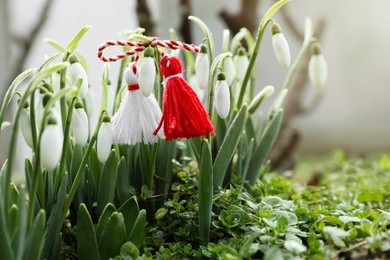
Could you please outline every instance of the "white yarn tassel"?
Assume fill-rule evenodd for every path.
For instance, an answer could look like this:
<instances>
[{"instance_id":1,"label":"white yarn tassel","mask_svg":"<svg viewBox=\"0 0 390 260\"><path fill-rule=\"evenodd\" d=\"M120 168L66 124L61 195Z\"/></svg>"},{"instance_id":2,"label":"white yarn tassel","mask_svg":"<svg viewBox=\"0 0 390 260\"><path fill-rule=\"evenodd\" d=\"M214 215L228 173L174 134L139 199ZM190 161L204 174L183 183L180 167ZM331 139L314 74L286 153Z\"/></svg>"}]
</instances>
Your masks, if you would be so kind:
<instances>
[{"instance_id":1,"label":"white yarn tassel","mask_svg":"<svg viewBox=\"0 0 390 260\"><path fill-rule=\"evenodd\" d=\"M113 142L123 144L127 144L132 145L143 141L145 143L153 143L157 142L159 137L163 137L163 133L161 130L156 137L153 135L153 131L157 128L162 116L162 112L154 95L152 94L147 97L144 97L139 89L138 80L136 76L136 68L133 64L132 68L128 68L125 72L125 80L128 88L119 108L113 117L111 121L113 133Z\"/></svg>"}]
</instances>

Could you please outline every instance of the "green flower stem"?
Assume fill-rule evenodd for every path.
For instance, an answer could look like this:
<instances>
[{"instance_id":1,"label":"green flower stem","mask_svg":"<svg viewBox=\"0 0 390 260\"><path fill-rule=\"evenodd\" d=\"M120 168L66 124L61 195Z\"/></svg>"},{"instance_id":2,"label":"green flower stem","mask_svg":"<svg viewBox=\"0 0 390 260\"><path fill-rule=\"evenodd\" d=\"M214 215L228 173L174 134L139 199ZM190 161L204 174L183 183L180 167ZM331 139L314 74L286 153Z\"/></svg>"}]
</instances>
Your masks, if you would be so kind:
<instances>
[{"instance_id":1,"label":"green flower stem","mask_svg":"<svg viewBox=\"0 0 390 260\"><path fill-rule=\"evenodd\" d=\"M114 111L112 112L116 113L115 112L119 107L121 95L120 96L122 84L123 78L124 69L127 62L127 58L125 58L121 60L121 64L120 67L119 72L116 89L115 95L116 95L114 103L115 104Z\"/></svg>"},{"instance_id":2,"label":"green flower stem","mask_svg":"<svg viewBox=\"0 0 390 260\"><path fill-rule=\"evenodd\" d=\"M60 108L61 112L62 126L65 126L66 120L66 101L65 97L62 97L60 101ZM64 89L66 86L66 73L67 69L65 67L60 73L60 90ZM71 53L67 52L64 54L63 61L63 62L68 61Z\"/></svg>"},{"instance_id":3,"label":"green flower stem","mask_svg":"<svg viewBox=\"0 0 390 260\"><path fill-rule=\"evenodd\" d=\"M32 93L31 97L30 98L30 119L31 129L32 135L33 149L36 155L37 141L37 131L36 122L35 103L35 93Z\"/></svg>"},{"instance_id":4,"label":"green flower stem","mask_svg":"<svg viewBox=\"0 0 390 260\"><path fill-rule=\"evenodd\" d=\"M8 166L5 175L4 183L10 183L13 170L13 166L15 159L19 126L19 120L22 110L27 100L37 87L38 84L45 78L51 74L68 66L70 64L66 62L62 62L54 65L44 70L39 72L31 81L26 90L24 95L20 98L19 105L16 111L13 122L11 139L10 140L8 156ZM4 189L3 198L4 211L7 212L9 207L10 185L5 185ZM30 198L30 202L36 199L34 198L30 192L29 196Z\"/></svg>"},{"instance_id":5,"label":"green flower stem","mask_svg":"<svg viewBox=\"0 0 390 260\"><path fill-rule=\"evenodd\" d=\"M7 111L7 108L10 103L13 96L14 96L16 87L28 77L36 71L36 68L32 68L32 69L27 70L18 75L11 85L8 89L5 95L1 106L0 113L0 126L3 124L5 115Z\"/></svg>"},{"instance_id":6,"label":"green flower stem","mask_svg":"<svg viewBox=\"0 0 390 260\"><path fill-rule=\"evenodd\" d=\"M62 212L61 220L59 221L59 225L57 228L57 233L59 232L63 222L69 209L80 182L82 178L82 176L86 166L93 147L98 135L99 130L101 126L103 119L103 118L106 114L106 111L102 111L98 120L93 136L92 136L86 151L85 152L82 160L71 187L71 188L67 197L66 196L65 205Z\"/></svg>"},{"instance_id":7,"label":"green flower stem","mask_svg":"<svg viewBox=\"0 0 390 260\"><path fill-rule=\"evenodd\" d=\"M64 136L62 150L59 169L58 173L58 177L56 178L55 193L56 194L57 194L61 185L61 181L65 172L66 155L67 153L69 140L70 138L70 128L73 112L74 103L76 102L77 98L78 97L74 97L71 101L70 105L68 109L68 115L67 113L66 123L64 131Z\"/></svg>"},{"instance_id":8,"label":"green flower stem","mask_svg":"<svg viewBox=\"0 0 390 260\"><path fill-rule=\"evenodd\" d=\"M262 20L258 33L254 49L249 62L248 68L245 75L244 80L243 80L239 96L237 103L237 108L240 109L242 105L244 96L248 82L255 64L256 59L259 51L259 49L261 42L265 29L270 21L271 20L266 20L264 25L263 27L264 20Z\"/></svg>"},{"instance_id":9,"label":"green flower stem","mask_svg":"<svg viewBox=\"0 0 390 260\"><path fill-rule=\"evenodd\" d=\"M242 105L243 100L247 84L248 84L249 78L252 72L258 53L262 38L265 30L273 15L283 6L291 0L281 0L277 2L265 13L265 14L260 24L259 28L258 33L252 55L249 62L248 68L245 75L240 92L240 93L237 104L237 108L240 109Z\"/></svg>"},{"instance_id":10,"label":"green flower stem","mask_svg":"<svg viewBox=\"0 0 390 260\"><path fill-rule=\"evenodd\" d=\"M159 146L159 142L153 144L152 149L151 159L150 163L149 174L149 179L150 189L153 190L154 184L153 185L154 179L156 162L158 151Z\"/></svg>"}]
</instances>

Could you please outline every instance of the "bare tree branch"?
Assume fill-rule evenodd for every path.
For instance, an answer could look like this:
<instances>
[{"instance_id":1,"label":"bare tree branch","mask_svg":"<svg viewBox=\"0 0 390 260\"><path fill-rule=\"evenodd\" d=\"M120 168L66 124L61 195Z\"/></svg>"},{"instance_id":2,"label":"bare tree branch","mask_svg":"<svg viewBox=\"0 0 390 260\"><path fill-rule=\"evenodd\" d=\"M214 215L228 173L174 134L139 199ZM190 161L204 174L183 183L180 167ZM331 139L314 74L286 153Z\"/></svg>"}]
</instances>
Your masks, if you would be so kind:
<instances>
[{"instance_id":1,"label":"bare tree branch","mask_svg":"<svg viewBox=\"0 0 390 260\"><path fill-rule=\"evenodd\" d=\"M20 52L19 50L19 55L16 59L16 61L12 71L11 70L9 81L7 85L9 86L12 82L12 81L17 75L21 73L24 67L28 57L31 49L39 33L42 29L46 22L51 8L54 0L46 0L46 1L39 17L32 29L26 36L22 37L12 37L17 40L21 47Z\"/></svg>"},{"instance_id":2,"label":"bare tree branch","mask_svg":"<svg viewBox=\"0 0 390 260\"><path fill-rule=\"evenodd\" d=\"M192 9L191 0L180 0L180 11L181 21L180 25L179 30L180 33L183 38L184 42L191 43L193 42L192 31L190 22L188 18L192 13Z\"/></svg>"},{"instance_id":3,"label":"bare tree branch","mask_svg":"<svg viewBox=\"0 0 390 260\"><path fill-rule=\"evenodd\" d=\"M231 31L233 35L239 32L241 28L245 27L253 34L255 33L258 27L259 22L259 18L257 12L261 0L241 0L241 4L240 11L235 14L230 14L224 9L220 11L219 15Z\"/></svg>"},{"instance_id":4,"label":"bare tree branch","mask_svg":"<svg viewBox=\"0 0 390 260\"><path fill-rule=\"evenodd\" d=\"M145 29L145 34L148 35L154 35L154 27L155 27L149 7L146 0L137 0L137 5L136 9L139 25L141 27Z\"/></svg>"}]
</instances>

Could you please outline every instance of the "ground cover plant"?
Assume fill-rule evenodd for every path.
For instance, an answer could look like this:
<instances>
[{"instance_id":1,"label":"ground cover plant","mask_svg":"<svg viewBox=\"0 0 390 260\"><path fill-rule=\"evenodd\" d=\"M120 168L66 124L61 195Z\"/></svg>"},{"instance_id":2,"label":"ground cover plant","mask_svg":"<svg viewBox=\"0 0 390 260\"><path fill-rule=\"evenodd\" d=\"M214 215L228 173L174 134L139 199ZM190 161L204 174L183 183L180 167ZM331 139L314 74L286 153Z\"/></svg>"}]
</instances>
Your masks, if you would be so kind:
<instances>
[{"instance_id":1,"label":"ground cover plant","mask_svg":"<svg viewBox=\"0 0 390 260\"><path fill-rule=\"evenodd\" d=\"M358 173L348 177L348 183L362 184L349 187L343 183L336 187L330 178L317 188L301 187L271 171L266 158L277 136L283 115L282 104L298 66L305 54L310 51L309 77L313 86L320 88L325 84L327 73L326 63L308 17L305 22L305 37L300 50L292 63L288 45L280 27L271 17L289 1L281 0L265 13L255 40L245 27L235 36L224 30L222 53L216 56L213 36L206 24L196 17L188 17L203 30L205 37L199 45L179 42L173 29L169 40L143 35L142 28L127 33L126 40L109 41L97 46L97 55L103 67L101 102L97 123L90 121L93 109L88 81L87 62L77 50L78 44L90 28L86 26L65 46L53 40L46 41L58 50L38 67L27 70L19 75L8 89L0 110L0 126L12 128L8 157L0 172L0 194L2 198L0 217L0 250L4 259L87 259L220 258L224 259L261 258L272 259L310 257L328 258L351 246L361 249L367 246L379 255L388 250L386 242L388 218L386 209L388 186L384 180L372 190L369 180L351 178L358 177L360 166L349 166ZM283 69L288 69L287 77L268 114L261 113L261 103L273 94L274 87L266 86L256 94L256 61L263 35L267 30L271 33L275 56ZM33 156L25 159L25 184L17 185L12 182L17 140L20 131ZM386 180L388 162L385 156L378 165L372 167L372 181L378 173ZM115 84L110 71L110 62L120 62L121 68ZM6 111L16 98L17 106L11 122L5 122ZM106 56L107 47L119 50L116 56ZM350 162L342 162L335 167L347 167ZM22 82L28 85L23 91L20 86Z\"/></svg>"}]
</instances>

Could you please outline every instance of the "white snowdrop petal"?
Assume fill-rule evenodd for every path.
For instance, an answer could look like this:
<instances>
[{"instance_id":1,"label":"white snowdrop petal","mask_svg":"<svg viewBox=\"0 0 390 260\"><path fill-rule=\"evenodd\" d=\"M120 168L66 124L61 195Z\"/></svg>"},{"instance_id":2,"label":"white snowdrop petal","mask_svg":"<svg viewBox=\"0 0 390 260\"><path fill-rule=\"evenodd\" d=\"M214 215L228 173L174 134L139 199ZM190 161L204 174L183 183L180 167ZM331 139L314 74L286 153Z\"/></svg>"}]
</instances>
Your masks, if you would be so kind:
<instances>
[{"instance_id":1,"label":"white snowdrop petal","mask_svg":"<svg viewBox=\"0 0 390 260\"><path fill-rule=\"evenodd\" d=\"M107 112L109 116L113 116L112 115L114 109L115 97L113 87L110 85L108 85L108 89L107 104Z\"/></svg>"},{"instance_id":2,"label":"white snowdrop petal","mask_svg":"<svg viewBox=\"0 0 390 260\"><path fill-rule=\"evenodd\" d=\"M280 65L284 68L288 68L290 64L291 57L290 56L289 46L287 42L287 41L282 33L277 33L272 36L272 42L274 51L278 61Z\"/></svg>"},{"instance_id":3,"label":"white snowdrop petal","mask_svg":"<svg viewBox=\"0 0 390 260\"><path fill-rule=\"evenodd\" d=\"M88 90L88 93L85 99L85 109L88 116L90 118L92 117L94 109L94 96L93 92L90 87Z\"/></svg>"},{"instance_id":4,"label":"white snowdrop petal","mask_svg":"<svg viewBox=\"0 0 390 260\"><path fill-rule=\"evenodd\" d=\"M82 108L77 108L79 109L74 109L72 120L72 124L74 139L77 144L82 147L83 147L87 144L89 134L88 119L87 115L84 109Z\"/></svg>"},{"instance_id":5,"label":"white snowdrop petal","mask_svg":"<svg viewBox=\"0 0 390 260\"><path fill-rule=\"evenodd\" d=\"M139 77L138 79L141 92L145 97L147 97L152 93L156 76L156 70L155 66L154 59L150 57L145 57L142 62L140 66Z\"/></svg>"},{"instance_id":6,"label":"white snowdrop petal","mask_svg":"<svg viewBox=\"0 0 390 260\"><path fill-rule=\"evenodd\" d=\"M79 77L83 80L82 83L82 84L79 90L79 95L81 98L85 98L87 96L88 90L88 77L86 72L84 68L79 62L75 62L68 67L70 79L70 83L74 86L75 86L77 82Z\"/></svg>"},{"instance_id":7,"label":"white snowdrop petal","mask_svg":"<svg viewBox=\"0 0 390 260\"><path fill-rule=\"evenodd\" d=\"M229 113L230 109L230 92L226 80L221 80L223 81L217 81L215 88L215 100L216 110L219 116L223 119L227 117Z\"/></svg>"},{"instance_id":8,"label":"white snowdrop petal","mask_svg":"<svg viewBox=\"0 0 390 260\"><path fill-rule=\"evenodd\" d=\"M229 86L232 84L235 76L235 68L234 64L233 59L232 57L226 57L224 61L224 72L226 76L226 81Z\"/></svg>"},{"instance_id":9,"label":"white snowdrop petal","mask_svg":"<svg viewBox=\"0 0 390 260\"><path fill-rule=\"evenodd\" d=\"M25 141L29 147L33 148L32 133L30 116L29 112L25 109L23 109L20 116L20 128Z\"/></svg>"},{"instance_id":10,"label":"white snowdrop petal","mask_svg":"<svg viewBox=\"0 0 390 260\"><path fill-rule=\"evenodd\" d=\"M63 137L62 129L57 125L47 125L43 131L41 136L40 149L40 155L42 168L46 168L49 171L53 170L59 162L61 157Z\"/></svg>"},{"instance_id":11,"label":"white snowdrop petal","mask_svg":"<svg viewBox=\"0 0 390 260\"><path fill-rule=\"evenodd\" d=\"M237 55L236 66L236 75L238 82L242 82L245 76L249 63L249 62L248 58L244 55L239 55L238 57Z\"/></svg>"},{"instance_id":12,"label":"white snowdrop petal","mask_svg":"<svg viewBox=\"0 0 390 260\"><path fill-rule=\"evenodd\" d=\"M319 88L323 87L325 85L327 78L327 74L328 72L326 60L322 54L317 54L319 55L312 55L312 56L309 63L309 78L313 86Z\"/></svg>"},{"instance_id":13,"label":"white snowdrop petal","mask_svg":"<svg viewBox=\"0 0 390 260\"><path fill-rule=\"evenodd\" d=\"M112 129L110 123L107 123L103 122L99 130L97 140L97 154L98 158L101 163L105 163L106 162L111 151L112 141Z\"/></svg>"},{"instance_id":14,"label":"white snowdrop petal","mask_svg":"<svg viewBox=\"0 0 390 260\"><path fill-rule=\"evenodd\" d=\"M195 65L196 77L199 89L205 89L208 84L209 76L210 63L209 61L208 54L206 53L199 53L196 58Z\"/></svg>"}]
</instances>

